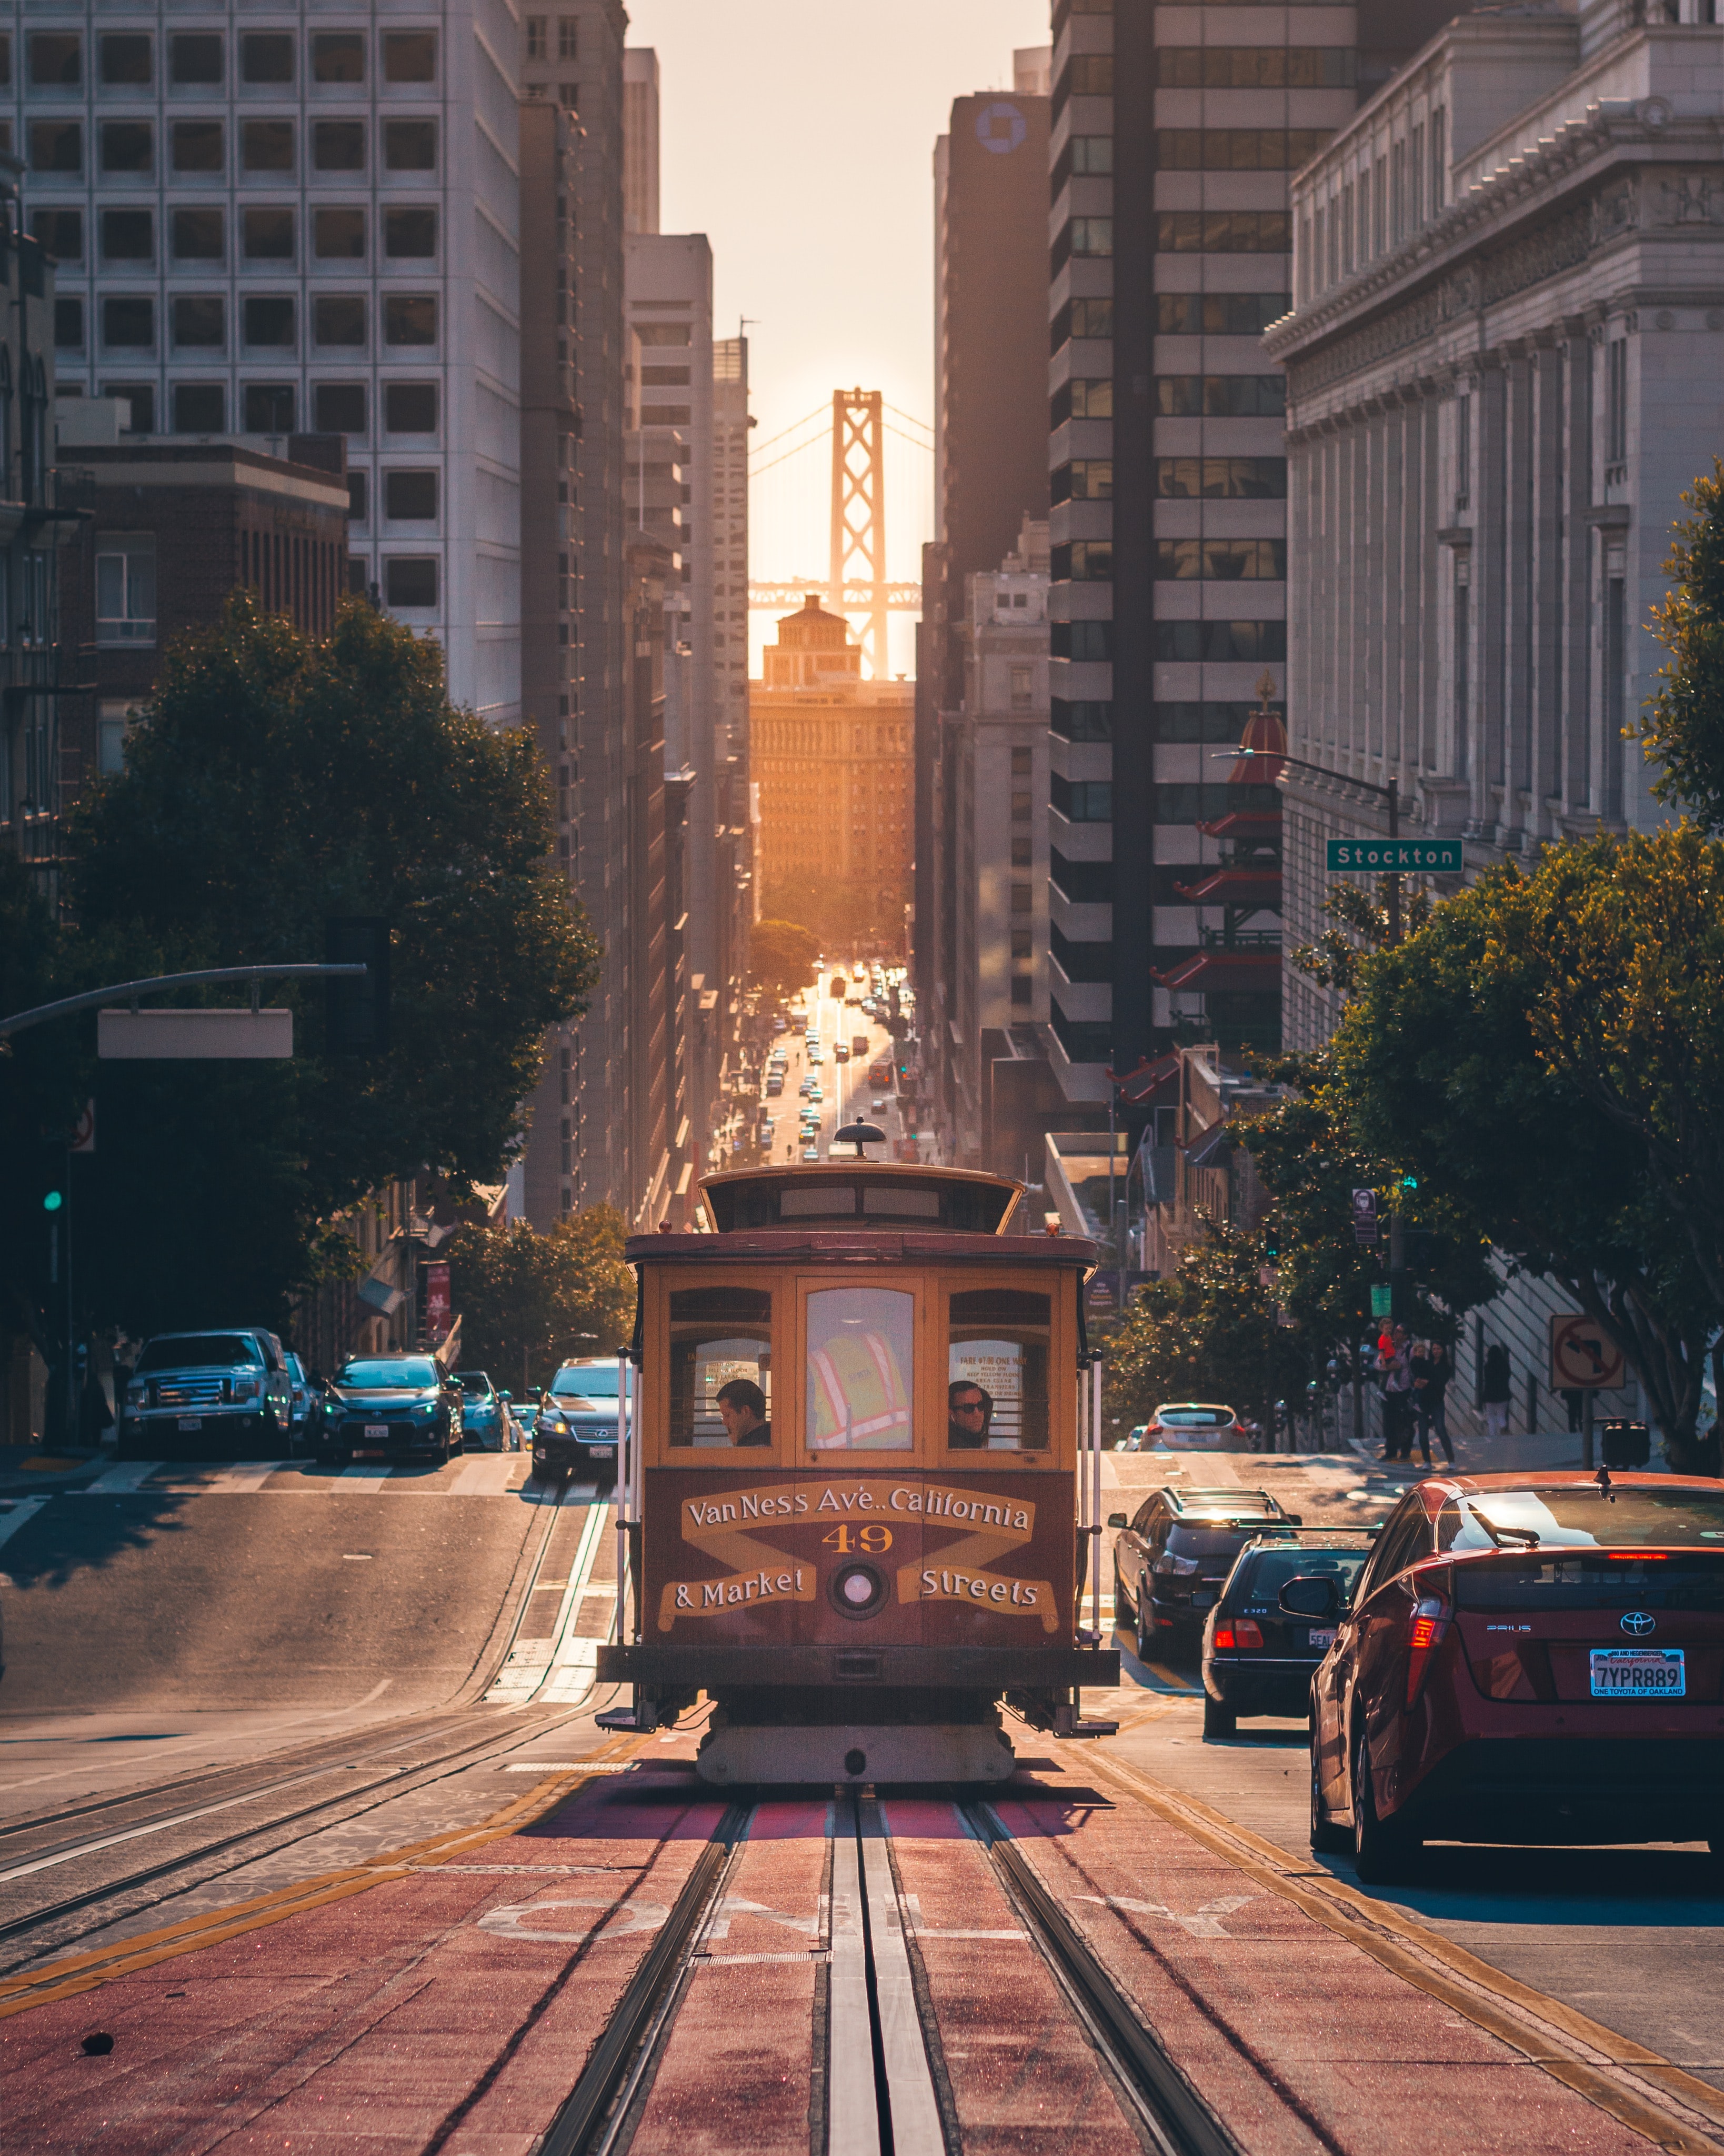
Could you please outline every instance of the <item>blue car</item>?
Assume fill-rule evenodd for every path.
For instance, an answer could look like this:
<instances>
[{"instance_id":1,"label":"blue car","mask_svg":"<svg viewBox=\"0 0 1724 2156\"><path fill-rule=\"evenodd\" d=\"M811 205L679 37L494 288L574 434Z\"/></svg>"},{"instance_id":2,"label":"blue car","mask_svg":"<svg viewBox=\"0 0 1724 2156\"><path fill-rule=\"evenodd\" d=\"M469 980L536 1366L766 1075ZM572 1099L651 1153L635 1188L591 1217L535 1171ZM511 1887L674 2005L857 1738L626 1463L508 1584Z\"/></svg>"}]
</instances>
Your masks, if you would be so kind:
<instances>
[{"instance_id":1,"label":"blue car","mask_svg":"<svg viewBox=\"0 0 1724 2156\"><path fill-rule=\"evenodd\" d=\"M463 1427L468 1446L500 1451L506 1449L509 1435L504 1403L485 1372L462 1370L455 1375L464 1397Z\"/></svg>"}]
</instances>

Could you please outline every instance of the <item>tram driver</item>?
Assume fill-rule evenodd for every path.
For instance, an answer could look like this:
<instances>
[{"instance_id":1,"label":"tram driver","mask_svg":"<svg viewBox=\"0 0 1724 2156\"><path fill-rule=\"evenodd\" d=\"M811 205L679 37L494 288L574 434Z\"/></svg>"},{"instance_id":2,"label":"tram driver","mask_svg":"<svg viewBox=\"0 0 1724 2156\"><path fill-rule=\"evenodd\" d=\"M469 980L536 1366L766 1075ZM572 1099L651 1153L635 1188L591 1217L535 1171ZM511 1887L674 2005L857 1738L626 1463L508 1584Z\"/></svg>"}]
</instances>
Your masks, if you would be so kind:
<instances>
[{"instance_id":1,"label":"tram driver","mask_svg":"<svg viewBox=\"0 0 1724 2156\"><path fill-rule=\"evenodd\" d=\"M948 1387L948 1446L952 1449L986 1449L989 1441L989 1430L995 1402L987 1389L971 1380L957 1380Z\"/></svg>"},{"instance_id":2,"label":"tram driver","mask_svg":"<svg viewBox=\"0 0 1724 2156\"><path fill-rule=\"evenodd\" d=\"M767 1401L762 1389L751 1380L734 1378L719 1389L715 1401L732 1446L770 1446L771 1428L767 1419Z\"/></svg>"}]
</instances>

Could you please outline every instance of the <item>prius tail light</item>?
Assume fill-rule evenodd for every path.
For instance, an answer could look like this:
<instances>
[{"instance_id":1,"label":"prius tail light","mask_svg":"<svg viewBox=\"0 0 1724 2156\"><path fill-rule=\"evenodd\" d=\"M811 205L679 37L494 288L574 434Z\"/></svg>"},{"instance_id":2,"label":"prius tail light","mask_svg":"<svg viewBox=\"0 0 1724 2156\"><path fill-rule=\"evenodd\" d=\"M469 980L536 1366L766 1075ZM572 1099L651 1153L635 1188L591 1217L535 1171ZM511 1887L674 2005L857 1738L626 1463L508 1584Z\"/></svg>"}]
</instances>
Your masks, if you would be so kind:
<instances>
[{"instance_id":1,"label":"prius tail light","mask_svg":"<svg viewBox=\"0 0 1724 2156\"><path fill-rule=\"evenodd\" d=\"M1408 1635L1408 1656L1406 1698L1408 1707L1416 1701L1425 1680L1432 1659L1449 1632L1452 1614L1451 1604L1440 1595L1426 1594L1417 1601L1413 1612Z\"/></svg>"}]
</instances>

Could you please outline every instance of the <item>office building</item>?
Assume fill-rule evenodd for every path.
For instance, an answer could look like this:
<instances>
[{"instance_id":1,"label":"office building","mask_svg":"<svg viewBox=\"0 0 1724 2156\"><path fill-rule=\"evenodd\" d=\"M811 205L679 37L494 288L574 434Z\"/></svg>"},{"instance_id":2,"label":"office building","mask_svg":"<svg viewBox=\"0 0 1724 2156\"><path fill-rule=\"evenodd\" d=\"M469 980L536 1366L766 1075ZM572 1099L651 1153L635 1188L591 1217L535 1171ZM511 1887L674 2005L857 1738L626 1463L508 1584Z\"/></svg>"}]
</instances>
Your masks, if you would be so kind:
<instances>
[{"instance_id":1,"label":"office building","mask_svg":"<svg viewBox=\"0 0 1724 2156\"><path fill-rule=\"evenodd\" d=\"M340 433L348 443L351 578L403 619L441 640L453 696L499 725L520 717L518 275L513 17L488 1L428 7L409 21L309 19L301 8L264 9L240 22L146 6L118 22L89 1L20 29L9 76L13 138L27 160L30 225L60 263L56 330L61 390L125 399L135 434L243 438L275 454L295 433Z\"/></svg>"},{"instance_id":2,"label":"office building","mask_svg":"<svg viewBox=\"0 0 1724 2156\"><path fill-rule=\"evenodd\" d=\"M1046 1024L1048 731L1046 600L1049 548L1045 522L1026 518L1018 545L997 569L967 578L963 693L957 710L942 714L935 820L941 875L935 898L950 983L944 1040L936 1044L948 1075L947 1086L932 1087L938 1156L957 1165L1002 1166L1016 1173L1027 1149L1040 1159L1039 1132L1024 1137L1017 1104L1005 1112L999 1135L1004 1161L993 1157L993 1070L997 1058L1013 1063L1039 1054L1038 1025ZM931 1079L936 1043L925 1033L925 1058Z\"/></svg>"},{"instance_id":3,"label":"office building","mask_svg":"<svg viewBox=\"0 0 1724 2156\"><path fill-rule=\"evenodd\" d=\"M753 760L760 804L760 873L772 906L789 908L788 917L805 917L810 905L822 907L831 928L861 947L895 954L901 946L912 838L914 687L907 682L863 680L860 653L843 618L828 612L811 593L801 611L779 619L776 644L763 653L763 674L752 686Z\"/></svg>"},{"instance_id":4,"label":"office building","mask_svg":"<svg viewBox=\"0 0 1724 2156\"><path fill-rule=\"evenodd\" d=\"M654 234L659 231L659 71L657 53L650 48L627 48L623 55L623 212L625 233Z\"/></svg>"},{"instance_id":5,"label":"office building","mask_svg":"<svg viewBox=\"0 0 1724 2156\"><path fill-rule=\"evenodd\" d=\"M942 713L957 711L963 696L967 578L994 572L1015 546L1024 517L1044 518L1049 497L1045 453L1046 352L1043 336L1047 273L1048 54L1034 49L1014 54L1013 94L983 93L953 100L948 130L935 143L935 537L922 551L922 613L916 635L916 812L914 969L924 1038L930 1044L927 1079L937 1101L949 1096L941 1042L950 1043L948 1003L959 992L936 908L943 875L933 804Z\"/></svg>"},{"instance_id":6,"label":"office building","mask_svg":"<svg viewBox=\"0 0 1724 2156\"><path fill-rule=\"evenodd\" d=\"M1113 0L1056 0L1051 131L1050 443L1050 1055L1063 1091L1071 1101L1106 1102L1109 1070L1126 1074L1182 1041L1218 1041L1224 1050L1274 1043L1280 1024L1276 933L1260 906L1249 927L1211 870L1274 868L1274 842L1253 829L1249 860L1234 862L1235 818L1274 819L1280 797L1218 758L1263 706L1281 718L1288 645L1283 377L1260 336L1290 305L1289 177L1350 120L1358 103L1449 11L1430 3L1330 8L1113 6Z\"/></svg>"}]
</instances>

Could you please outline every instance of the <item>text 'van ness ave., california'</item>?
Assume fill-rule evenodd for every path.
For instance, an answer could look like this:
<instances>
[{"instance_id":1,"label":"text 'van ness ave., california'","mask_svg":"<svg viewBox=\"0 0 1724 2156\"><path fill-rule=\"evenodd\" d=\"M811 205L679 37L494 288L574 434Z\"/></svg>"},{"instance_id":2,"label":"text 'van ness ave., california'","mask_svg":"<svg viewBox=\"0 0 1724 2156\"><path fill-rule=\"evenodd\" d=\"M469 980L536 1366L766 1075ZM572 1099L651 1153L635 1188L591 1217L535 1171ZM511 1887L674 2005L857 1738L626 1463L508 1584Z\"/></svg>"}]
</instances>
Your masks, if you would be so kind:
<instances>
[{"instance_id":1,"label":"text 'van ness ave., california'","mask_svg":"<svg viewBox=\"0 0 1724 2156\"><path fill-rule=\"evenodd\" d=\"M979 1491L936 1486L894 1486L882 1497L873 1486L865 1482L852 1486L829 1484L818 1490L793 1486L739 1492L726 1497L699 1497L685 1500L688 1529L707 1532L722 1526L755 1522L770 1522L803 1516L842 1517L857 1513L890 1512L1025 1535L1034 1532L1035 1506Z\"/></svg>"}]
</instances>

